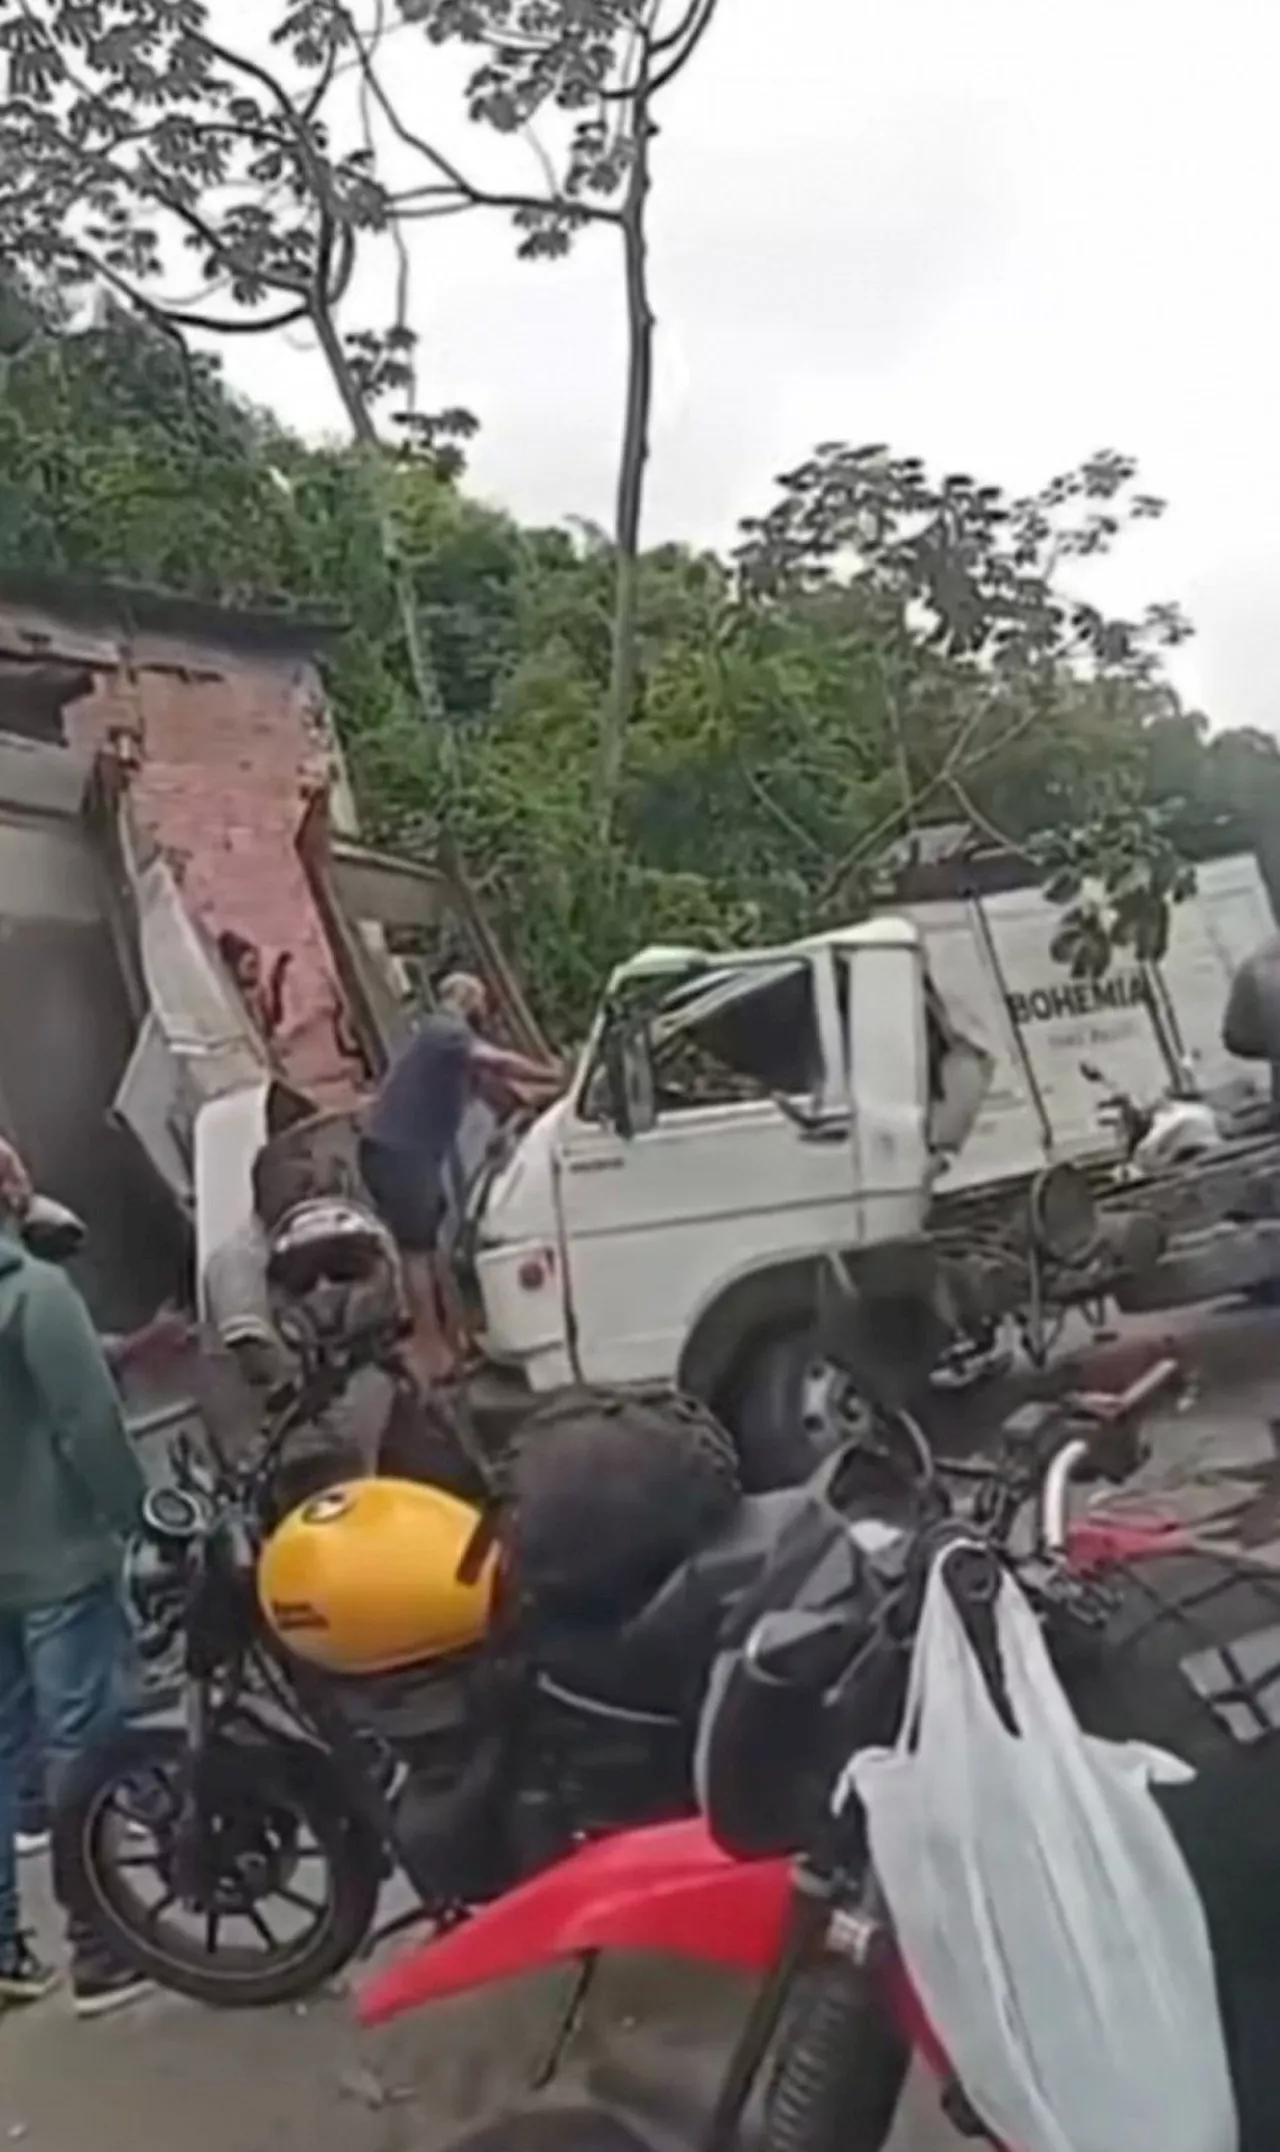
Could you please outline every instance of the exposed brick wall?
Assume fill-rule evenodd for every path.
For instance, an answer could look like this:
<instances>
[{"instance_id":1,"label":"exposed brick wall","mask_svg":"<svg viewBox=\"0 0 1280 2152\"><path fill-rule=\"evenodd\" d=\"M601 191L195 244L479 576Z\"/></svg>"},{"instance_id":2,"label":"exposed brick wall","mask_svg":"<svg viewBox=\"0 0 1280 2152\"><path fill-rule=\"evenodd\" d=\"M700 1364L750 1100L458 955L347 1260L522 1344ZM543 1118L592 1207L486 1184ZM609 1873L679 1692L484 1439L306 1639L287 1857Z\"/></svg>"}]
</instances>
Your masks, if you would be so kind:
<instances>
[{"instance_id":1,"label":"exposed brick wall","mask_svg":"<svg viewBox=\"0 0 1280 2152\"><path fill-rule=\"evenodd\" d=\"M334 1035L334 1012L338 993L322 929L294 845L309 783L315 783L327 747L323 700L316 668L304 661L227 653L142 633L131 637L122 665L93 668L93 689L65 711L69 742L83 748L104 748L117 727L137 735L142 757L130 786L139 815L175 866L191 909L211 936L228 927L257 943L268 963L283 948L294 954L286 988L285 1037L278 1053L283 1074L326 1106L349 1100L357 1080Z\"/></svg>"}]
</instances>

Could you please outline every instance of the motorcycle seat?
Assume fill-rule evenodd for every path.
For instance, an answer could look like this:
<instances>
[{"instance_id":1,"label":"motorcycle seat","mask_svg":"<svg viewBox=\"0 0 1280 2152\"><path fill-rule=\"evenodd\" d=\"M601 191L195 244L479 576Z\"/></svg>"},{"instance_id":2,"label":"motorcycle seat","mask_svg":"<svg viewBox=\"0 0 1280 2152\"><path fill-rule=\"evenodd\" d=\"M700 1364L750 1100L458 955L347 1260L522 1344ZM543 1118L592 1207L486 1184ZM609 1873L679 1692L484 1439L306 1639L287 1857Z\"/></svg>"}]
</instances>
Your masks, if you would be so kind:
<instances>
[{"instance_id":1,"label":"motorcycle seat","mask_svg":"<svg viewBox=\"0 0 1280 2152\"><path fill-rule=\"evenodd\" d=\"M802 1486L743 1497L731 1516L696 1552L680 1563L636 1613L619 1626L557 1626L540 1633L537 1654L541 1670L559 1689L594 1705L680 1718L697 1708L726 1611L763 1572L783 1531L809 1498Z\"/></svg>"}]
</instances>

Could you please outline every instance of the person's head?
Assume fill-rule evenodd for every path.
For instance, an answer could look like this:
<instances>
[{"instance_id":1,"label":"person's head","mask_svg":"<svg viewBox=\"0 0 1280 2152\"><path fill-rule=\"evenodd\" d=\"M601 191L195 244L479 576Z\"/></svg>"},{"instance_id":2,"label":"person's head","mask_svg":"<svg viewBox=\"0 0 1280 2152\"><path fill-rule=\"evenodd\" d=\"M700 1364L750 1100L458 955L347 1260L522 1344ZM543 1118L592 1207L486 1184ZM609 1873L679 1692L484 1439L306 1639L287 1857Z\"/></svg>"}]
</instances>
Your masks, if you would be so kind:
<instances>
[{"instance_id":1,"label":"person's head","mask_svg":"<svg viewBox=\"0 0 1280 2152\"><path fill-rule=\"evenodd\" d=\"M262 975L262 963L260 951L253 942L230 929L225 929L216 937L219 954L235 982L242 992L251 993L260 986Z\"/></svg>"},{"instance_id":2,"label":"person's head","mask_svg":"<svg viewBox=\"0 0 1280 2152\"><path fill-rule=\"evenodd\" d=\"M484 982L473 974L463 971L451 972L442 982L438 991L438 1004L441 1011L466 1023L474 1029L479 1029L489 1015L489 994Z\"/></svg>"},{"instance_id":3,"label":"person's head","mask_svg":"<svg viewBox=\"0 0 1280 2152\"><path fill-rule=\"evenodd\" d=\"M0 1218L20 1222L30 1207L33 1191L29 1173L18 1151L7 1139L0 1138Z\"/></svg>"}]
</instances>

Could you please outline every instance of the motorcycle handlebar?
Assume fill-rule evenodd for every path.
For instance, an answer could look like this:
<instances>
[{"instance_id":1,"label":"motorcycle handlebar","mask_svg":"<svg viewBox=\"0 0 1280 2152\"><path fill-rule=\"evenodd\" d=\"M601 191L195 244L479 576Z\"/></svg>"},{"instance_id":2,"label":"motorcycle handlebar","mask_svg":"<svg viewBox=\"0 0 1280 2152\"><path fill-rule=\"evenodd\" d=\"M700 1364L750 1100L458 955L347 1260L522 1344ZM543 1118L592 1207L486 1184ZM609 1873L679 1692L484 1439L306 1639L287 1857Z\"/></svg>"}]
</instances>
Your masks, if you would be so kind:
<instances>
[{"instance_id":1,"label":"motorcycle handlebar","mask_svg":"<svg viewBox=\"0 0 1280 2152\"><path fill-rule=\"evenodd\" d=\"M1089 1430L1066 1442L1050 1462L1040 1488L1038 1538L1043 1551L1058 1556L1065 1550L1069 1527L1068 1503L1071 1481L1082 1465L1099 1464L1111 1479L1122 1481L1142 1462L1136 1445L1120 1457L1103 1462L1104 1440L1128 1429L1137 1413L1180 1384L1183 1370L1174 1356L1165 1355L1120 1393L1079 1393L1065 1401L1077 1420L1091 1423Z\"/></svg>"},{"instance_id":2,"label":"motorcycle handlebar","mask_svg":"<svg viewBox=\"0 0 1280 2152\"><path fill-rule=\"evenodd\" d=\"M1118 1484L1130 1476L1142 1461L1134 1422L1140 1413L1183 1381L1183 1367L1172 1354L1165 1354L1122 1391L1080 1391L1064 1395L1054 1416L1058 1446L1050 1452L1038 1445L1021 1460L1024 1466L1035 1465L1035 1484L1028 1484L1016 1468L989 1456L980 1461L948 1459L944 1467L944 1477L999 1485L1003 1473L1013 1469L1014 1508L1031 1498L1038 1507L1038 1539L1043 1551L1061 1553L1066 1543L1070 1482L1085 1467ZM881 1417L896 1428L904 1460L914 1460L916 1484L922 1493L937 1487L938 1466L928 1441L908 1412L898 1409ZM838 1484L847 1455L843 1448L824 1461L813 1481L837 1510L844 1513Z\"/></svg>"}]
</instances>

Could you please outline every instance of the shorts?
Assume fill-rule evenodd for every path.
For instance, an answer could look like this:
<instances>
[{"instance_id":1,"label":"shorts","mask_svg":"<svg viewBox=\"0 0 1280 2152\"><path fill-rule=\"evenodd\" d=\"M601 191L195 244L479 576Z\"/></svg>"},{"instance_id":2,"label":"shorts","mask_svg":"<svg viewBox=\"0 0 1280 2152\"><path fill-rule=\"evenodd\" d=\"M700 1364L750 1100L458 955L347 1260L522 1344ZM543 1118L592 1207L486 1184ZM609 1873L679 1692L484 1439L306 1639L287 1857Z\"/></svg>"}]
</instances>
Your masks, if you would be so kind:
<instances>
[{"instance_id":1,"label":"shorts","mask_svg":"<svg viewBox=\"0 0 1280 2152\"><path fill-rule=\"evenodd\" d=\"M358 1160L360 1173L376 1211L392 1235L401 1252L408 1255L434 1252L446 1208L442 1177L437 1166L419 1154L390 1146L366 1136L359 1143Z\"/></svg>"}]
</instances>

